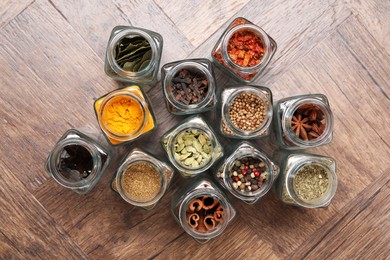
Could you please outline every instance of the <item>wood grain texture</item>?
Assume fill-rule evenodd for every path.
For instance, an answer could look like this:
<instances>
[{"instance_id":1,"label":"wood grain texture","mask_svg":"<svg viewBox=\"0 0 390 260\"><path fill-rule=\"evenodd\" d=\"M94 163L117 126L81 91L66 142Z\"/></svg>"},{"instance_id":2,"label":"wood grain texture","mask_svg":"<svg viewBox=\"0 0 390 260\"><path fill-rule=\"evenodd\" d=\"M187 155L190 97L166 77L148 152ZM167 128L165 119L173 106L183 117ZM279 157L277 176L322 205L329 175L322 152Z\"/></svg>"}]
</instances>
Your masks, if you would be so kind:
<instances>
[{"instance_id":1,"label":"wood grain texture","mask_svg":"<svg viewBox=\"0 0 390 260\"><path fill-rule=\"evenodd\" d=\"M164 42L162 64L172 61L172 57L179 59L183 59L189 51L194 48L192 45L175 25L153 1L118 1L114 0L104 1L61 1L54 0L53 3L74 28L78 31L85 41L88 42L101 59L104 60L108 39L113 28L118 25L125 25L145 28L159 33L163 36Z\"/></svg>"},{"instance_id":2,"label":"wood grain texture","mask_svg":"<svg viewBox=\"0 0 390 260\"><path fill-rule=\"evenodd\" d=\"M13 147L3 159L6 165L15 172L21 170L20 161L24 161L23 169L31 174L18 176L30 190L34 190L48 178L43 169L44 162L49 151L62 134L69 128L82 126L86 124L98 128L92 108L94 99L116 88L118 84L106 77L102 69L103 63L82 39L52 6L43 1L37 1L0 31L0 38L2 43L0 47L2 71L0 94L6 98L1 100L2 107L9 108L1 110L3 138L0 142L6 147Z\"/></svg>"},{"instance_id":3,"label":"wood grain texture","mask_svg":"<svg viewBox=\"0 0 390 260\"><path fill-rule=\"evenodd\" d=\"M319 259L329 258L352 259L370 258L381 259L386 259L390 256L389 235L389 206L388 202L390 194L389 185L390 178L388 169L379 176L372 183L337 214L322 227L315 232L317 233L304 243L288 257L293 259L298 258Z\"/></svg>"},{"instance_id":4,"label":"wood grain texture","mask_svg":"<svg viewBox=\"0 0 390 260\"><path fill-rule=\"evenodd\" d=\"M0 3L0 29L4 26L11 20L30 5L30 4L34 2L34 0L21 0L23 1L15 0L2 0Z\"/></svg>"},{"instance_id":5,"label":"wood grain texture","mask_svg":"<svg viewBox=\"0 0 390 260\"><path fill-rule=\"evenodd\" d=\"M225 23L226 20L233 16L250 1L249 0L227 1L222 0L214 1L211 0L199 2L183 1L176 2L172 1L157 0L156 2L164 11L167 15L182 32L193 45L197 47L205 41L209 36L213 34L215 30ZM194 23L192 17L197 17L198 22Z\"/></svg>"},{"instance_id":6,"label":"wood grain texture","mask_svg":"<svg viewBox=\"0 0 390 260\"><path fill-rule=\"evenodd\" d=\"M2 174L0 176L0 205L2 213L0 216L0 238L2 238L0 244L0 254L1 258L43 258L87 258L87 255L83 253L49 214L44 209L40 204L25 188L22 183L18 181L14 174L0 162L0 170Z\"/></svg>"},{"instance_id":7,"label":"wood grain texture","mask_svg":"<svg viewBox=\"0 0 390 260\"><path fill-rule=\"evenodd\" d=\"M0 215L0 259L42 258L143 259L148 258L167 259L190 258L219 259L294 259L306 257L312 259L338 258L389 259L389 164L390 153L389 76L390 63L387 26L390 9L385 1L373 0L362 2L334 0L328 1L207 1L198 6L190 1L174 2L155 0L117 1L78 1L37 0L17 2L2 2L6 15L0 16L0 147L0 207L5 214ZM254 205L246 205L228 194L237 210L237 216L220 237L204 245L199 244L185 233L169 212L171 201L178 194L177 189L191 182L176 174L172 185L155 209L147 211L129 205L109 188L112 175L125 153L136 147L152 152L163 161L169 160L159 142L163 134L187 117L170 115L166 110L160 82L146 89L159 125L154 132L135 142L113 149L115 157L102 179L91 193L81 196L62 188L44 172L43 165L47 155L57 140L67 129L87 125L99 133L92 105L96 98L123 85L106 76L103 69L105 49L111 29L117 25L131 25L159 32L165 38L161 65L184 58L209 57L215 43L230 22L240 15L260 26L278 42L278 50L269 67L254 84L271 87L275 101L283 97L308 93L324 93L329 99L335 118L333 142L329 145L306 151L336 157L339 182L337 194L328 208L311 210L287 206L279 202L272 191ZM216 132L228 156L239 141L222 137L218 131L220 115L216 108L201 115ZM274 159L277 147L274 137L250 141ZM224 72L216 70L217 94L234 81ZM216 165L204 174L209 175L216 170Z\"/></svg>"},{"instance_id":8,"label":"wood grain texture","mask_svg":"<svg viewBox=\"0 0 390 260\"><path fill-rule=\"evenodd\" d=\"M357 1L349 0L346 1L351 9L357 16L361 20L363 24L376 40L383 48L383 50L390 54L390 19L389 15L390 9L390 1L375 0Z\"/></svg>"}]
</instances>

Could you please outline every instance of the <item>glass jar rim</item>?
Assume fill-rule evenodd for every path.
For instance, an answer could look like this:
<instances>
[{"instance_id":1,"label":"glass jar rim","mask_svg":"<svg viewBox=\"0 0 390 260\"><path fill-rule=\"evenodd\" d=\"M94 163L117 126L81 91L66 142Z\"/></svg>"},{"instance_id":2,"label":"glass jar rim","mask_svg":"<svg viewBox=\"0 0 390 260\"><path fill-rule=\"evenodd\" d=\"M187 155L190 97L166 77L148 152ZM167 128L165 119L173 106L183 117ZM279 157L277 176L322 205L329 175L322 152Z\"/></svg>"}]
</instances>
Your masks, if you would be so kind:
<instances>
[{"instance_id":1,"label":"glass jar rim","mask_svg":"<svg viewBox=\"0 0 390 260\"><path fill-rule=\"evenodd\" d=\"M217 192L209 188L202 188L194 191L187 195L185 199L181 203L179 209L179 218L181 225L185 231L195 238L198 239L209 239L214 238L221 234L224 231L228 224L230 216L230 212L227 200L223 196ZM186 215L186 211L190 202L198 197L202 196L206 196L211 197L218 200L221 205L222 205L224 213L224 220L218 226L215 230L207 232L200 232L190 227L187 223Z\"/></svg>"},{"instance_id":2,"label":"glass jar rim","mask_svg":"<svg viewBox=\"0 0 390 260\"><path fill-rule=\"evenodd\" d=\"M145 207L150 206L154 204L161 199L164 194L167 187L167 179L164 173L164 169L156 159L147 157L141 159L131 160L127 160L121 164L116 173L115 182L116 180L116 185L118 192L123 199L130 204L137 206ZM155 195L155 196L150 199L146 200L141 200L130 196L125 190L122 185L122 181L127 169L134 165L138 164L143 162L148 163L157 170L161 178L160 187L159 191Z\"/></svg>"},{"instance_id":3,"label":"glass jar rim","mask_svg":"<svg viewBox=\"0 0 390 260\"><path fill-rule=\"evenodd\" d=\"M259 133L263 131L264 129L268 128L271 123L273 114L273 109L272 107L270 94L266 94L261 90L251 86L242 86L241 88L236 90L231 93L224 104L223 103L222 114L223 119L227 124L227 125L234 133L238 135L242 135L250 137L255 136ZM236 97L244 93L248 93L253 94L259 97L264 101L267 101L268 103L266 107L266 114L265 119L262 123L257 129L253 130L243 130L239 128L234 125L230 118L229 110L232 103Z\"/></svg>"},{"instance_id":4,"label":"glass jar rim","mask_svg":"<svg viewBox=\"0 0 390 260\"><path fill-rule=\"evenodd\" d=\"M177 134L174 134L176 135L172 137L171 145L169 149L173 156L172 157L173 159L171 160L173 165L178 169L182 171L184 171L192 175L195 175L210 168L213 163L212 153L213 153L216 146L217 145L214 139L215 139L212 133L203 127L201 126L196 125L194 126L186 126L182 128L178 129ZM211 148L210 157L209 161L205 164L197 168L193 168L187 167L179 162L177 160L174 155L175 153L175 142L180 134L183 132L187 131L191 131L192 130L196 130L200 131L205 134L210 141L211 143Z\"/></svg>"},{"instance_id":5,"label":"glass jar rim","mask_svg":"<svg viewBox=\"0 0 390 260\"><path fill-rule=\"evenodd\" d=\"M169 76L165 77L164 82L164 86L163 90L165 95L170 103L182 110L188 110L199 109L205 107L209 102L210 98L214 95L215 81L213 76L211 72L204 66L194 61L187 60L175 65L170 72ZM168 93L168 88L171 86L173 77L177 74L177 72L182 69L188 69L194 71L194 69L202 73L207 78L208 82L208 91L206 95L203 100L197 103L187 105L181 102L177 101L175 97L172 94L172 92Z\"/></svg>"},{"instance_id":6,"label":"glass jar rim","mask_svg":"<svg viewBox=\"0 0 390 260\"><path fill-rule=\"evenodd\" d=\"M239 24L227 30L224 37L222 41L222 55L228 64L232 67L236 69L240 70L244 72L249 72L253 70L256 70L262 67L267 63L272 52L271 49L271 42L267 33L262 29L258 26L253 24ZM258 35L263 42L265 49L265 51L263 56L259 63L254 66L249 66L245 67L237 64L231 60L227 52L227 48L229 41L233 35L233 34L241 30L248 30Z\"/></svg>"},{"instance_id":7,"label":"glass jar rim","mask_svg":"<svg viewBox=\"0 0 390 260\"><path fill-rule=\"evenodd\" d=\"M286 173L286 191L289 196L294 200L294 202L301 206L309 208L315 208L322 207L328 205L334 196L336 192L338 180L337 182L337 176L334 170L333 170L327 165L318 159L314 158L309 162L305 161L301 161L289 169ZM294 187L294 183L295 177L299 170L308 165L314 165L324 168L329 178L333 179L329 182L327 190L322 196L316 199L311 201L307 201L300 198L296 193Z\"/></svg>"},{"instance_id":8,"label":"glass jar rim","mask_svg":"<svg viewBox=\"0 0 390 260\"><path fill-rule=\"evenodd\" d=\"M78 138L69 138L59 141L54 148L49 158L48 165L50 169L50 172L55 181L66 188L75 189L75 188L80 189L87 188L90 184L92 180L96 178L101 168L101 157L97 147L96 147L85 140ZM86 149L90 154L92 158L93 162L93 167L90 173L87 178L76 181L70 181L64 178L60 172L58 167L60 158L62 152L66 147L71 145L75 145L80 146Z\"/></svg>"},{"instance_id":9,"label":"glass jar rim","mask_svg":"<svg viewBox=\"0 0 390 260\"><path fill-rule=\"evenodd\" d=\"M281 119L282 123L282 129L286 134L286 138L291 142L296 145L307 147L318 146L322 144L327 141L328 137L332 135L333 121L332 113L328 105L321 100L314 97L303 97L295 101L293 105L288 107L284 112ZM294 132L290 130L291 128L291 124L292 118L296 110L303 104L312 104L318 106L324 114L326 122L324 132L317 138L312 140L306 141L296 136Z\"/></svg>"},{"instance_id":10,"label":"glass jar rim","mask_svg":"<svg viewBox=\"0 0 390 260\"><path fill-rule=\"evenodd\" d=\"M148 122L147 110L146 109L147 104L136 95L130 92L122 90L118 90L120 91L115 91L105 96L100 106L97 114L99 123L104 133L108 136L114 139L121 140L126 140L131 137L136 137L140 135L143 128ZM117 98L122 97L120 96L128 98L136 102L139 107L141 108L143 117L142 121L138 129L130 133L123 135L118 134L113 131L106 125L106 121L104 119L104 110L106 106L111 102Z\"/></svg>"},{"instance_id":11,"label":"glass jar rim","mask_svg":"<svg viewBox=\"0 0 390 260\"><path fill-rule=\"evenodd\" d=\"M107 59L109 64L114 71L119 75L123 77L130 78L134 78L136 79L142 77L149 72L156 62L158 58L157 55L157 47L155 42L150 34L139 28L131 27L132 28L127 28L120 31L111 38L108 45L107 52ZM140 71L132 72L122 69L114 59L115 55L114 56L115 47L121 40L128 36L140 36L149 42L152 52L152 56L149 63L145 68Z\"/></svg>"},{"instance_id":12,"label":"glass jar rim","mask_svg":"<svg viewBox=\"0 0 390 260\"><path fill-rule=\"evenodd\" d=\"M232 194L236 197L244 200L254 198L259 198L265 195L271 188L274 182L276 177L274 173L274 170L270 161L268 157L250 145L249 147L241 148L246 150L241 153L237 150L227 159L230 163L225 164L223 178L224 185L229 188ZM236 160L246 157L253 157L260 160L265 163L266 168L268 173L268 177L265 183L263 183L262 187L255 191L250 194L236 190L233 186L230 180L230 172Z\"/></svg>"}]
</instances>

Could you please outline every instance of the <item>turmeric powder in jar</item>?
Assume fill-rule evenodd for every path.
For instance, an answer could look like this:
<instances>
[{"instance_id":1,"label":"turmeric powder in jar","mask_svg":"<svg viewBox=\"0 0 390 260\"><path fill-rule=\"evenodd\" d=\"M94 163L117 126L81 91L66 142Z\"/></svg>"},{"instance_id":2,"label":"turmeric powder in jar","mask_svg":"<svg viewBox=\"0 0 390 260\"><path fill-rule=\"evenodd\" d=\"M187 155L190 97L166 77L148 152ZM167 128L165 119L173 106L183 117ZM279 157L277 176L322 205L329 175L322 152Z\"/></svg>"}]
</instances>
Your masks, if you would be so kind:
<instances>
[{"instance_id":1,"label":"turmeric powder in jar","mask_svg":"<svg viewBox=\"0 0 390 260\"><path fill-rule=\"evenodd\" d=\"M111 92L97 100L94 105L98 122L103 132L111 144L117 145L129 141L131 141L154 129L156 125L153 113L146 96L141 90L139 86L135 85Z\"/></svg>"}]
</instances>

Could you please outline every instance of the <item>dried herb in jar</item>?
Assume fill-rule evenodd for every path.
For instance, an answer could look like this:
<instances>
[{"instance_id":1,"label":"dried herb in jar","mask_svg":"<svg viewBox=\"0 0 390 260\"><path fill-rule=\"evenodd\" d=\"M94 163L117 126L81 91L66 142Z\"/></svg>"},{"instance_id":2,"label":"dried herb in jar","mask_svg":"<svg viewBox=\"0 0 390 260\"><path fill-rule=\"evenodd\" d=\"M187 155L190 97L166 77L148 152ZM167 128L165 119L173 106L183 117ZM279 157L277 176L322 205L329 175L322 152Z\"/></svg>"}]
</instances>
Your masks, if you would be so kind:
<instances>
[{"instance_id":1,"label":"dried herb in jar","mask_svg":"<svg viewBox=\"0 0 390 260\"><path fill-rule=\"evenodd\" d=\"M150 62L152 56L152 52L150 44L146 39L141 36L135 36L131 37L125 37L120 40L117 44L115 51L115 60L118 65L125 70L131 72L137 72L142 70L148 66Z\"/></svg>"},{"instance_id":2,"label":"dried herb in jar","mask_svg":"<svg viewBox=\"0 0 390 260\"><path fill-rule=\"evenodd\" d=\"M69 145L64 147L64 148L60 155L58 169L62 176L68 180L73 181L78 181L87 178L91 174L93 167L93 159L91 153L84 147L80 145Z\"/></svg>"},{"instance_id":3,"label":"dried herb in jar","mask_svg":"<svg viewBox=\"0 0 390 260\"><path fill-rule=\"evenodd\" d=\"M317 199L323 196L327 192L329 184L329 179L327 171L324 167L317 165L313 165L309 164L304 166L298 170L294 180L293 186L297 196L303 200L310 201Z\"/></svg>"},{"instance_id":4,"label":"dried herb in jar","mask_svg":"<svg viewBox=\"0 0 390 260\"><path fill-rule=\"evenodd\" d=\"M268 178L268 173L266 165L263 161L257 158L251 157L245 157L235 161L233 166L230 171L230 179L232 183L233 188L238 191L242 193L248 193L253 192L261 188Z\"/></svg>"},{"instance_id":5,"label":"dried herb in jar","mask_svg":"<svg viewBox=\"0 0 390 260\"><path fill-rule=\"evenodd\" d=\"M219 201L215 198L207 196L202 196L192 200L188 205L186 212L186 217L188 225L193 229L203 233L215 230L223 221L224 215L224 211L223 207Z\"/></svg>"},{"instance_id":6,"label":"dried herb in jar","mask_svg":"<svg viewBox=\"0 0 390 260\"><path fill-rule=\"evenodd\" d=\"M227 50L227 52L231 60L236 64L243 67L251 67L255 66L259 64L264 55L265 51L265 47L263 42L259 36L255 33L249 30L240 30L233 34L229 40Z\"/></svg>"},{"instance_id":7,"label":"dried herb in jar","mask_svg":"<svg viewBox=\"0 0 390 260\"><path fill-rule=\"evenodd\" d=\"M200 103L206 97L208 90L208 82L207 78L205 74L199 70L193 69L182 69L176 73L172 80L172 84L170 87L172 94L177 101L183 104L188 105Z\"/></svg>"},{"instance_id":8,"label":"dried herb in jar","mask_svg":"<svg viewBox=\"0 0 390 260\"><path fill-rule=\"evenodd\" d=\"M149 162L145 161L141 161L131 165L126 170L122 178L122 187L127 194L132 198L137 200L148 201L152 200L158 193L160 191L162 183L162 179L160 174L154 165Z\"/></svg>"},{"instance_id":9,"label":"dried herb in jar","mask_svg":"<svg viewBox=\"0 0 390 260\"><path fill-rule=\"evenodd\" d=\"M313 104L304 104L299 106L294 113L291 122L291 126L290 130L294 131L295 135L303 140L308 141L316 139L321 136L325 129L326 125L326 119L325 121L324 113L319 106Z\"/></svg>"},{"instance_id":10,"label":"dried herb in jar","mask_svg":"<svg viewBox=\"0 0 390 260\"><path fill-rule=\"evenodd\" d=\"M199 168L207 164L211 160L212 148L211 142L207 135L203 131L195 129L188 129L180 132L175 140L174 145L174 157L176 161L185 167L194 169Z\"/></svg>"}]
</instances>

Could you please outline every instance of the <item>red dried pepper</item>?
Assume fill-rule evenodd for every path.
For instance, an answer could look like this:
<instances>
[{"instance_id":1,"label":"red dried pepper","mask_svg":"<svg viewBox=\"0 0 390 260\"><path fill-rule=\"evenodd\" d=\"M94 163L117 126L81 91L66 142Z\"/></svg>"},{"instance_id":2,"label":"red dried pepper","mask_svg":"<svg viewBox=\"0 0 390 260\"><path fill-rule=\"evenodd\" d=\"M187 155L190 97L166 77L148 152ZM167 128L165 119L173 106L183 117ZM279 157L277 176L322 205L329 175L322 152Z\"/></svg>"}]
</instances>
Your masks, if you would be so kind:
<instances>
[{"instance_id":1,"label":"red dried pepper","mask_svg":"<svg viewBox=\"0 0 390 260\"><path fill-rule=\"evenodd\" d=\"M265 50L264 44L260 37L253 32L248 30L242 30L235 33L229 40L228 44L227 51L231 60L238 65L244 67L252 67L259 64L264 54Z\"/></svg>"}]
</instances>

